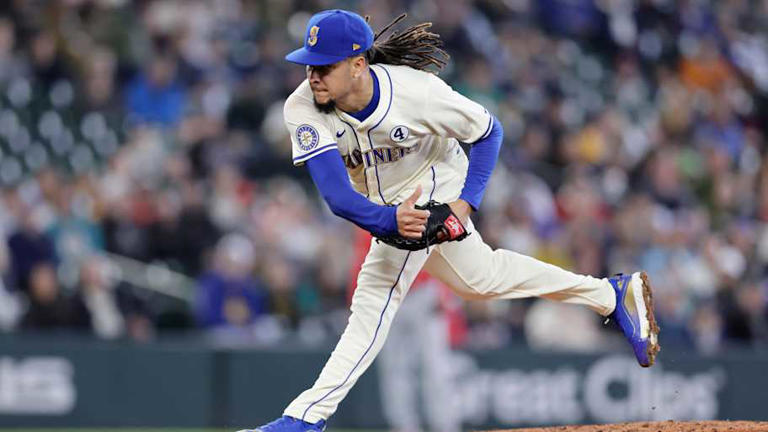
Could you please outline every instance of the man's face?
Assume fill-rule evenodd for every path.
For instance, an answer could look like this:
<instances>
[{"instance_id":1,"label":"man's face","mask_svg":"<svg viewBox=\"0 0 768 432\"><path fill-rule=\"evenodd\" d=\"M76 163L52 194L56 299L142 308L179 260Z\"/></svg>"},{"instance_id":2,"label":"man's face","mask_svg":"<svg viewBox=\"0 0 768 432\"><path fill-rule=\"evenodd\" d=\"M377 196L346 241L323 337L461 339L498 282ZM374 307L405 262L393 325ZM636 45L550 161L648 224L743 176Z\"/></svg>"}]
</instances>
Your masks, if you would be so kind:
<instances>
[{"instance_id":1,"label":"man's face","mask_svg":"<svg viewBox=\"0 0 768 432\"><path fill-rule=\"evenodd\" d=\"M352 78L352 69L349 58L333 64L321 66L306 66L307 77L313 93L315 105L321 112L328 113L332 112L335 107L335 100L348 94L351 90Z\"/></svg>"}]
</instances>

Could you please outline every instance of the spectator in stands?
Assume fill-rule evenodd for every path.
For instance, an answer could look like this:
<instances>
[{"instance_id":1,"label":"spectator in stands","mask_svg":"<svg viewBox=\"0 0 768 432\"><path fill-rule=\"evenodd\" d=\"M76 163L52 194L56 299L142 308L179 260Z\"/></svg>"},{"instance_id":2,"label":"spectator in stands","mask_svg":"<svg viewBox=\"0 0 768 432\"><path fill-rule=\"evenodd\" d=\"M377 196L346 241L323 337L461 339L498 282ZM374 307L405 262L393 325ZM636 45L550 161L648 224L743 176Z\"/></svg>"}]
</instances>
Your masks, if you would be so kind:
<instances>
[{"instance_id":1,"label":"spectator in stands","mask_svg":"<svg viewBox=\"0 0 768 432\"><path fill-rule=\"evenodd\" d=\"M303 316L299 316L299 307L297 295L298 283L298 275L286 258L277 254L269 254L262 263L264 278L269 291L269 299L270 311L283 319L295 328Z\"/></svg>"},{"instance_id":2,"label":"spectator in stands","mask_svg":"<svg viewBox=\"0 0 768 432\"><path fill-rule=\"evenodd\" d=\"M79 272L79 280L73 300L74 315L76 320L84 327L90 328L98 337L106 339L114 339L123 335L125 331L125 322L119 306L118 294L104 273L106 269L98 256L92 256L83 260Z\"/></svg>"},{"instance_id":3,"label":"spectator in stands","mask_svg":"<svg viewBox=\"0 0 768 432\"><path fill-rule=\"evenodd\" d=\"M186 90L177 78L177 58L169 53L160 53L152 56L147 63L147 65L125 89L126 107L131 120L138 124L152 124L167 127L172 127L178 125L182 117L186 96Z\"/></svg>"},{"instance_id":4,"label":"spectator in stands","mask_svg":"<svg viewBox=\"0 0 768 432\"><path fill-rule=\"evenodd\" d=\"M51 262L41 262L34 265L30 272L29 285L29 302L28 309L22 319L20 328L28 330L44 330L71 329L79 324L74 318L72 304L62 293L60 284L56 276L55 268Z\"/></svg>"},{"instance_id":5,"label":"spectator in stands","mask_svg":"<svg viewBox=\"0 0 768 432\"><path fill-rule=\"evenodd\" d=\"M72 75L59 50L58 42L55 35L51 30L45 29L36 29L32 35L29 49L32 70L32 74L36 84L40 86L44 90L49 90L53 85L62 80L71 80Z\"/></svg>"},{"instance_id":6,"label":"spectator in stands","mask_svg":"<svg viewBox=\"0 0 768 432\"><path fill-rule=\"evenodd\" d=\"M90 109L105 111L112 113L117 114L120 108L117 99L119 96L115 90L115 81L117 64L117 60L113 51L106 47L97 47L86 59L83 87L84 96L83 105L83 110L86 111Z\"/></svg>"},{"instance_id":7,"label":"spectator in stands","mask_svg":"<svg viewBox=\"0 0 768 432\"><path fill-rule=\"evenodd\" d=\"M238 234L228 234L221 238L216 248L212 268L198 278L196 307L195 312L198 323L204 328L230 327L232 328L245 327L255 322L257 318L267 312L267 293L262 283L253 276L255 253L252 242L246 237Z\"/></svg>"},{"instance_id":8,"label":"spectator in stands","mask_svg":"<svg viewBox=\"0 0 768 432\"><path fill-rule=\"evenodd\" d=\"M27 204L19 202L18 207L19 211L17 221L19 225L16 231L11 234L8 239L8 245L11 257L11 271L15 285L24 292L29 291L31 272L39 263L51 263L55 261L55 254L53 241L43 230L42 214L36 212Z\"/></svg>"},{"instance_id":9,"label":"spectator in stands","mask_svg":"<svg viewBox=\"0 0 768 432\"><path fill-rule=\"evenodd\" d=\"M0 85L7 83L12 79L22 76L25 68L23 62L15 54L16 37L15 33L16 29L12 19L4 16L0 16Z\"/></svg>"},{"instance_id":10,"label":"spectator in stands","mask_svg":"<svg viewBox=\"0 0 768 432\"><path fill-rule=\"evenodd\" d=\"M183 184L181 193L182 197L182 208L179 215L179 230L178 235L182 238L183 249L178 256L184 269L188 274L197 275L203 271L205 260L210 254L220 236L220 232L218 228L213 222L203 196L204 192L204 186L198 183L188 182Z\"/></svg>"},{"instance_id":11,"label":"spectator in stands","mask_svg":"<svg viewBox=\"0 0 768 432\"><path fill-rule=\"evenodd\" d=\"M7 273L9 262L8 246L4 243L0 243L0 332L13 330L17 325L22 313L22 302L19 293L14 290L9 290L6 286L6 278L4 277ZM5 237L0 231L0 239Z\"/></svg>"},{"instance_id":12,"label":"spectator in stands","mask_svg":"<svg viewBox=\"0 0 768 432\"><path fill-rule=\"evenodd\" d=\"M134 340L145 341L151 338L153 331L150 317L144 302L131 293L127 285L118 283L110 277L108 264L104 257L97 255L92 255L82 260L79 272L79 281L75 289L75 294L72 300L73 306L73 318L79 327L89 328L97 337L104 339L115 339L127 336Z\"/></svg>"},{"instance_id":13,"label":"spectator in stands","mask_svg":"<svg viewBox=\"0 0 768 432\"><path fill-rule=\"evenodd\" d=\"M94 210L89 204L89 196L77 188L75 184L64 183L57 189L57 195L53 197L56 214L56 218L46 232L54 243L57 256L62 257L61 262L65 264L78 261L87 256L104 249L101 225L96 224L93 217L90 213Z\"/></svg>"}]
</instances>

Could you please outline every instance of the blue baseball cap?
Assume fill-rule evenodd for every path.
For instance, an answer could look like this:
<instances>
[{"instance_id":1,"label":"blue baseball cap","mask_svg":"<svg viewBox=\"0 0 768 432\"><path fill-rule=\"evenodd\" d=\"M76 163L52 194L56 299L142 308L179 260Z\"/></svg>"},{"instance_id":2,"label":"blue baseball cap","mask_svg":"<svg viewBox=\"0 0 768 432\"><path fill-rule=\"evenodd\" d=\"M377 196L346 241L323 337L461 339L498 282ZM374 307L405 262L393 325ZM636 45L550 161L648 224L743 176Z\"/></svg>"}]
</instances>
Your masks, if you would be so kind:
<instances>
[{"instance_id":1,"label":"blue baseball cap","mask_svg":"<svg viewBox=\"0 0 768 432\"><path fill-rule=\"evenodd\" d=\"M290 62L304 65L321 66L335 63L352 56L360 54L372 47L374 36L373 31L361 16L352 12L337 9L322 11L312 16L308 22L304 40L304 46L286 55L285 59Z\"/></svg>"}]
</instances>

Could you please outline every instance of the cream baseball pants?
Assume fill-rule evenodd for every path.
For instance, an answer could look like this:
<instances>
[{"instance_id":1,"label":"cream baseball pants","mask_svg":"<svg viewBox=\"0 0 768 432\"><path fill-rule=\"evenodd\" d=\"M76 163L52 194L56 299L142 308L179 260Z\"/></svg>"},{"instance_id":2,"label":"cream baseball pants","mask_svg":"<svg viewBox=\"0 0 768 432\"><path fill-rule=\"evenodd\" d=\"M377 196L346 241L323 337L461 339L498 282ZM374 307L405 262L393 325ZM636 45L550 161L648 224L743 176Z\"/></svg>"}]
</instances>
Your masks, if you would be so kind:
<instances>
[{"instance_id":1,"label":"cream baseball pants","mask_svg":"<svg viewBox=\"0 0 768 432\"><path fill-rule=\"evenodd\" d=\"M460 296L467 299L514 299L530 297L540 297L552 300L583 305L604 316L610 314L615 306L615 294L607 280L576 274L527 256L503 249L493 250L485 243L470 221L466 226L471 235L459 242L448 242L423 250L411 252L401 250L373 240L357 280L357 287L353 296L349 321L337 345L313 386L299 395L285 410L284 414L312 423L329 418L359 378L369 367L383 346L393 319L411 284L422 268L448 285Z\"/></svg>"}]
</instances>

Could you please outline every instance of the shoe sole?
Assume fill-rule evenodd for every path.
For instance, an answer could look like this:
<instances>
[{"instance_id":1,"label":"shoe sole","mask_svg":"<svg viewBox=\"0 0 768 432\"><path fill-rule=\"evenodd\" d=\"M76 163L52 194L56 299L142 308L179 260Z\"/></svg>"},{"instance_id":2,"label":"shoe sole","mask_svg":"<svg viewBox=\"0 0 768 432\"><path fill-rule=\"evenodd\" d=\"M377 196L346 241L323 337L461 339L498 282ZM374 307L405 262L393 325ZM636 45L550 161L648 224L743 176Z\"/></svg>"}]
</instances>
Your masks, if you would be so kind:
<instances>
[{"instance_id":1,"label":"shoe sole","mask_svg":"<svg viewBox=\"0 0 768 432\"><path fill-rule=\"evenodd\" d=\"M660 346L658 340L658 336L660 329L657 324L654 314L652 290L648 278L647 273L643 271L640 276L642 283L642 291L646 312L646 318L649 324L649 341L647 349L647 353L649 361L649 365L645 365L642 367L651 367L655 362L656 356L660 350Z\"/></svg>"}]
</instances>

